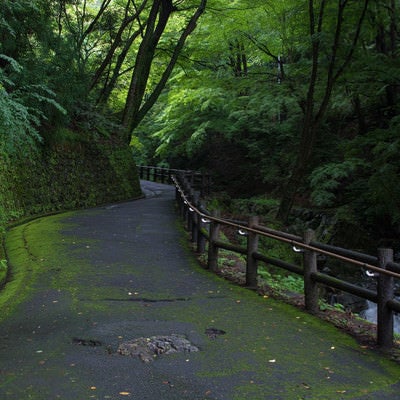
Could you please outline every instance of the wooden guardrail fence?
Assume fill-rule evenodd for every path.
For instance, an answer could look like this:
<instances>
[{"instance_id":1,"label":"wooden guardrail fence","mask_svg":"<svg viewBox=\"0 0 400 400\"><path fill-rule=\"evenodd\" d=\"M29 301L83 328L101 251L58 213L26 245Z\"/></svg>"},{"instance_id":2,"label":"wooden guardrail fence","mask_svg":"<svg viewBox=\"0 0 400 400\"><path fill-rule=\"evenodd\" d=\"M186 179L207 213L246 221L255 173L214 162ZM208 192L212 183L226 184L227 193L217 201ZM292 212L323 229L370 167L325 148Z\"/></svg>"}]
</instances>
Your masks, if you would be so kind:
<instances>
[{"instance_id":1,"label":"wooden guardrail fence","mask_svg":"<svg viewBox=\"0 0 400 400\"><path fill-rule=\"evenodd\" d=\"M377 344L383 348L389 348L393 346L394 335L393 330L393 317L395 312L400 312L400 303L395 297L395 279L400 279L400 264L393 261L393 250L386 248L378 249L378 257L373 256L317 242L314 237L314 231L307 230L302 237L274 230L259 224L259 220L257 216L250 217L248 222L244 223L221 218L218 212L207 212L201 199L201 194L208 190L210 179L192 171L171 170L154 167L139 167L141 179L154 180L174 184L176 188L176 199L180 214L185 221L185 225L191 233L191 239L197 246L197 251L201 253L208 252L208 260L207 265L210 270L217 271L218 267L218 249L223 249L244 255L246 259L246 286L250 288L257 288L258 262L262 262L279 267L303 277L304 281L304 287L305 309L312 313L319 311L319 297L318 284L322 284L351 294L370 301L377 304ZM318 271L317 266L317 255L321 255L334 258L340 261L369 271L373 271L377 280L377 290L372 290L341 280ZM267 237L285 243L302 252L303 261L301 266L290 264L285 261L269 257L259 252L258 242L260 237ZM247 246L240 246L219 240L219 232L222 225L233 227L247 237ZM208 250L206 245L208 241Z\"/></svg>"},{"instance_id":2,"label":"wooden guardrail fence","mask_svg":"<svg viewBox=\"0 0 400 400\"><path fill-rule=\"evenodd\" d=\"M172 176L183 176L189 181L191 186L194 190L198 190L201 196L209 193L210 189L210 175L201 173L196 171L175 169L151 166L138 166L139 173L140 179L143 179L162 183L173 184Z\"/></svg>"}]
</instances>

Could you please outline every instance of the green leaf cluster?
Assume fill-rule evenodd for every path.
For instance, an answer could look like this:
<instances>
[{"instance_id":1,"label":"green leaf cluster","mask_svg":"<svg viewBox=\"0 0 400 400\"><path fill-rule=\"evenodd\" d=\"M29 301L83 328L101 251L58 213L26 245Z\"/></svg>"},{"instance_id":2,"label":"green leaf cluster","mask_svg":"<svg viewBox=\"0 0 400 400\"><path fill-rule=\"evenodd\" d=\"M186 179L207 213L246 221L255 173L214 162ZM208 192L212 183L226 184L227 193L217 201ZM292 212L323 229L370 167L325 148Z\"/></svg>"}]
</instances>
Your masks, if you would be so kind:
<instances>
[{"instance_id":1,"label":"green leaf cluster","mask_svg":"<svg viewBox=\"0 0 400 400\"><path fill-rule=\"evenodd\" d=\"M369 3L356 40L355 33L365 2L250 1L232 2L228 6L217 0L213 0L182 55L173 76L156 107L136 132L138 140L144 147L143 162L166 165L210 170L219 189L242 199L259 194L272 198L282 197L297 168L303 176L292 196L295 204L325 210L339 217L351 217L353 225L369 229L376 235L398 233L400 195L399 190L399 103L398 79L400 68L398 50L400 22L397 3L393 9L380 0ZM311 18L309 4L313 5L315 33L310 34ZM301 153L308 159L304 164L299 163ZM343 6L343 18L337 18ZM313 64L316 75L312 82ZM318 28L319 14L322 22ZM383 229L375 229L378 223Z\"/></svg>"},{"instance_id":2,"label":"green leaf cluster","mask_svg":"<svg viewBox=\"0 0 400 400\"><path fill-rule=\"evenodd\" d=\"M302 277L289 274L290 275L284 275L272 274L266 269L263 268L258 271L261 277L267 284L270 289L277 293L282 294L287 294L287 292L296 293L304 293L304 281Z\"/></svg>"}]
</instances>

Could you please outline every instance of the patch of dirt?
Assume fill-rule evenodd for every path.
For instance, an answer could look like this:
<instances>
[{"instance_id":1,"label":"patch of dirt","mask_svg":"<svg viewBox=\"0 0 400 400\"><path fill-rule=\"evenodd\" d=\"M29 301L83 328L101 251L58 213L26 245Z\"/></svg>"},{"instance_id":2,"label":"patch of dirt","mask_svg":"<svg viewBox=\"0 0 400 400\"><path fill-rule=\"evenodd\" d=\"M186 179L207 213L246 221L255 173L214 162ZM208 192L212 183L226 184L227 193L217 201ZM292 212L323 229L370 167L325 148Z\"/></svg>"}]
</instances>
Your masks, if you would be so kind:
<instances>
[{"instance_id":1,"label":"patch of dirt","mask_svg":"<svg viewBox=\"0 0 400 400\"><path fill-rule=\"evenodd\" d=\"M182 335L174 334L170 335L153 336L148 338L142 337L126 342L120 344L117 351L121 355L137 357L146 363L152 362L158 356L165 354L171 354L181 352L196 352L200 350Z\"/></svg>"},{"instance_id":2,"label":"patch of dirt","mask_svg":"<svg viewBox=\"0 0 400 400\"><path fill-rule=\"evenodd\" d=\"M211 339L216 339L218 336L226 334L227 333L223 330L215 328L207 328L205 331L206 335Z\"/></svg>"}]
</instances>

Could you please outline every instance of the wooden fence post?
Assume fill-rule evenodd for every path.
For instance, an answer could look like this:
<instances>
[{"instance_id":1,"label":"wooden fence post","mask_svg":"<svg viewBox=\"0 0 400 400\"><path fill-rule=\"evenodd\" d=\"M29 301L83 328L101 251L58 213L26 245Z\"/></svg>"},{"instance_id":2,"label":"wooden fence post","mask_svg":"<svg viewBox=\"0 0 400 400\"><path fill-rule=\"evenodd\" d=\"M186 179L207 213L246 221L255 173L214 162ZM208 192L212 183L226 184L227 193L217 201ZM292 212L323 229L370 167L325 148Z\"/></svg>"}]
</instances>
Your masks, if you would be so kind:
<instances>
[{"instance_id":1,"label":"wooden fence post","mask_svg":"<svg viewBox=\"0 0 400 400\"><path fill-rule=\"evenodd\" d=\"M256 289L258 284L257 280L258 276L258 261L252 256L258 249L258 242L259 238L258 234L249 231L247 238L247 252L246 275L246 286L250 288ZM249 227L251 228L259 223L259 216L253 216L249 218Z\"/></svg>"},{"instance_id":2,"label":"wooden fence post","mask_svg":"<svg viewBox=\"0 0 400 400\"><path fill-rule=\"evenodd\" d=\"M394 278L385 274L379 274L377 292L378 296L377 311L377 342L379 346L385 349L392 347L393 343L393 311L388 307L387 302L394 298ZM378 251L378 258L379 268L386 269L388 263L393 261L393 249L381 248Z\"/></svg>"},{"instance_id":3,"label":"wooden fence post","mask_svg":"<svg viewBox=\"0 0 400 400\"><path fill-rule=\"evenodd\" d=\"M312 274L317 272L317 255L315 251L309 250L306 249L303 254L304 274L304 286L305 304L305 308L311 313L315 313L319 310L318 299L319 301L318 290L318 286L316 282L312 279ZM308 229L304 234L304 243L309 244L314 238L314 231Z\"/></svg>"},{"instance_id":4,"label":"wooden fence post","mask_svg":"<svg viewBox=\"0 0 400 400\"><path fill-rule=\"evenodd\" d=\"M187 185L185 177L182 174L181 176L180 182L182 193L183 191L182 200L182 205L181 212L181 216L185 224L186 222L187 224L187 216L188 208L183 197L184 194L187 198L188 194Z\"/></svg>"},{"instance_id":5,"label":"wooden fence post","mask_svg":"<svg viewBox=\"0 0 400 400\"><path fill-rule=\"evenodd\" d=\"M192 231L194 215L194 213L190 211L190 208L188 203L186 206L187 210L186 215L186 225L187 231L191 233ZM193 201L193 196L194 192L190 187L189 192L189 193L187 197L188 200L191 204Z\"/></svg>"},{"instance_id":6,"label":"wooden fence post","mask_svg":"<svg viewBox=\"0 0 400 400\"><path fill-rule=\"evenodd\" d=\"M205 223L203 222L203 218L199 215L197 215L198 220L197 221L197 252L202 255L205 251L206 247L206 239L203 234L201 230L205 227ZM202 210L204 209L204 205L202 201L200 199L198 206L199 209Z\"/></svg>"},{"instance_id":7,"label":"wooden fence post","mask_svg":"<svg viewBox=\"0 0 400 400\"><path fill-rule=\"evenodd\" d=\"M219 236L220 224L215 221L211 221L210 230L209 240L208 253L208 269L209 269L215 272L218 270L218 254L219 248L215 245L215 241L217 241ZM210 214L214 217L219 217L220 214L219 211L214 211Z\"/></svg>"},{"instance_id":8,"label":"wooden fence post","mask_svg":"<svg viewBox=\"0 0 400 400\"><path fill-rule=\"evenodd\" d=\"M184 191L181 185L181 191L180 196L179 207L180 215L183 221L185 221L186 216L185 214L186 210L186 206L184 200Z\"/></svg>"},{"instance_id":9,"label":"wooden fence post","mask_svg":"<svg viewBox=\"0 0 400 400\"><path fill-rule=\"evenodd\" d=\"M191 218L192 222L191 227L191 240L193 243L197 243L198 227L200 219L199 215L193 211L191 213ZM192 203L197 209L199 201L199 196L200 198L199 192L193 190Z\"/></svg>"}]
</instances>

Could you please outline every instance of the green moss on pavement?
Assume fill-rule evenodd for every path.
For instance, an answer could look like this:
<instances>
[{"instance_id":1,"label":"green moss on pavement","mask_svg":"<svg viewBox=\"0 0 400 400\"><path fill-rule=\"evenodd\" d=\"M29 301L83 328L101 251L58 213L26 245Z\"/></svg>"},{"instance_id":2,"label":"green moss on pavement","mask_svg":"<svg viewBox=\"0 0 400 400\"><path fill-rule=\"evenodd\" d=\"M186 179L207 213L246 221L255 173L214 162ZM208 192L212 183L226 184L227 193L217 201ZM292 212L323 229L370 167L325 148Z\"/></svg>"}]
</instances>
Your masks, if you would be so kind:
<instances>
[{"instance_id":1,"label":"green moss on pavement","mask_svg":"<svg viewBox=\"0 0 400 400\"><path fill-rule=\"evenodd\" d=\"M85 252L99 245L96 241L83 240L70 234L62 236L62 230L69 230L68 213L39 219L14 228L7 235L6 246L12 269L12 279L0 293L1 318L5 318L15 309L16 305L28 297L33 289L41 285L69 293L73 314L89 315L94 318L99 315L112 315L122 319L128 314L142 316L147 320L160 319L160 312L165 321L177 321L191 327L200 337L202 351L188 355L189 362L196 363L196 376L214 384L231 385L233 400L274 398L279 399L348 399L372 395L376 390L388 387L398 381L399 366L376 353L360 347L353 339L331 325L281 302L259 296L253 292L233 285L202 269L194 262L190 267L192 273L206 276L209 284L186 299L176 299L176 294L161 285L167 279L168 271L158 271L153 278L154 287L139 293L127 293L127 289L105 284L117 272L140 278L140 273L131 265L118 265L108 269L103 267L101 280L97 280L95 264L85 257ZM124 302L129 295L161 301L156 305L128 301ZM204 330L211 327L223 330L227 333L210 340ZM361 365L349 358L349 353L354 355L354 360L362 359L366 362ZM79 278L84 269L84 279Z\"/></svg>"}]
</instances>

